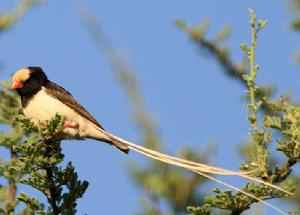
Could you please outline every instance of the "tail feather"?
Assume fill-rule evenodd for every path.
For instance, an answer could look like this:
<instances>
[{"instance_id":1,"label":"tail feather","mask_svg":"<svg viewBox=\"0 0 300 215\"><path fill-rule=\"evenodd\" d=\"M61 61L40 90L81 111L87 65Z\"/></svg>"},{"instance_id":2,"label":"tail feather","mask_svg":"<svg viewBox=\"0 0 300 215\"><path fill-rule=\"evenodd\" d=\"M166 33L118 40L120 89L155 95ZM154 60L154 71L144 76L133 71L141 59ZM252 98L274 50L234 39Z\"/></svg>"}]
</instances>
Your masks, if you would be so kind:
<instances>
[{"instance_id":1,"label":"tail feather","mask_svg":"<svg viewBox=\"0 0 300 215\"><path fill-rule=\"evenodd\" d=\"M85 137L93 139L110 144L110 145L114 146L121 151L127 154L128 154L129 150L129 148L127 144L122 141L121 141L117 138L109 133L99 128L90 127L92 128L87 132L89 135Z\"/></svg>"},{"instance_id":2,"label":"tail feather","mask_svg":"<svg viewBox=\"0 0 300 215\"><path fill-rule=\"evenodd\" d=\"M221 168L195 162L175 157L153 150L143 147L122 139L111 134L107 132L106 133L110 140L111 139L113 145L128 154L129 148L139 153L156 160L173 165L184 168L217 182L222 184L228 187L244 194L276 210L282 214L286 214L278 208L271 204L266 202L263 200L247 192L236 187L221 181L211 176L206 174L207 173L222 175L230 175L237 176L253 181L257 182L281 191L288 195L292 195L294 194L280 187L249 175L250 173L254 173L255 171L248 172L234 171L228 170Z\"/></svg>"},{"instance_id":3,"label":"tail feather","mask_svg":"<svg viewBox=\"0 0 300 215\"><path fill-rule=\"evenodd\" d=\"M113 145L123 152L127 154L129 153L129 147L123 143L118 141L113 140L112 143Z\"/></svg>"},{"instance_id":4,"label":"tail feather","mask_svg":"<svg viewBox=\"0 0 300 215\"><path fill-rule=\"evenodd\" d=\"M120 150L121 151L127 154L129 153L129 149L128 145L114 136L106 132L108 134L109 140L104 140L104 142L106 142L114 146Z\"/></svg>"}]
</instances>

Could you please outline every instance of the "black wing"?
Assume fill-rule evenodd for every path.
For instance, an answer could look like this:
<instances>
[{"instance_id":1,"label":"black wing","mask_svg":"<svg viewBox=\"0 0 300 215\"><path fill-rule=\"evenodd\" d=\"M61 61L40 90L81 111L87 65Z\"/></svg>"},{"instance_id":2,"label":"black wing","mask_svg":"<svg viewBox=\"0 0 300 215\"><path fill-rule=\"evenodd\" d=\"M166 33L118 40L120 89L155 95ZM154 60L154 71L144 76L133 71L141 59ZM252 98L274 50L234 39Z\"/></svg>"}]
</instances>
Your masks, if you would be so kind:
<instances>
[{"instance_id":1,"label":"black wing","mask_svg":"<svg viewBox=\"0 0 300 215\"><path fill-rule=\"evenodd\" d=\"M50 81L49 81L44 85L45 87L46 93L55 98L59 100L79 114L83 117L92 122L100 128L104 130L104 129L97 121L89 112L85 110L85 108L80 105L68 91L56 84Z\"/></svg>"}]
</instances>

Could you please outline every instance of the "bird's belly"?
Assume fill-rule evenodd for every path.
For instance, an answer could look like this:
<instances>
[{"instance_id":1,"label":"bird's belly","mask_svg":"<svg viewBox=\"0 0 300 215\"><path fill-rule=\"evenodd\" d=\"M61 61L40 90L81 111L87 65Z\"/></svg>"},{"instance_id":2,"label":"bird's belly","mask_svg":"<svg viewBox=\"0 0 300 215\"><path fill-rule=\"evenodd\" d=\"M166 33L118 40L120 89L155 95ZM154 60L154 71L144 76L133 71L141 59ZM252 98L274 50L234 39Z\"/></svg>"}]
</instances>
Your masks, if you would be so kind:
<instances>
[{"instance_id":1,"label":"bird's belly","mask_svg":"<svg viewBox=\"0 0 300 215\"><path fill-rule=\"evenodd\" d=\"M73 120L77 120L75 119L78 118L78 114L73 110L58 100L48 95L42 90L36 94L31 100L24 109L24 114L29 118L35 121L39 122L44 123L52 118L57 114Z\"/></svg>"},{"instance_id":2,"label":"bird's belly","mask_svg":"<svg viewBox=\"0 0 300 215\"><path fill-rule=\"evenodd\" d=\"M57 114L65 117L67 121L75 122L79 125L87 125L86 119L81 116L71 108L64 104L60 101L48 95L42 90L32 98L24 109L24 115L31 119L37 126L47 123L50 120ZM85 135L84 132L85 128L83 126L75 128L64 128L65 138L81 138Z\"/></svg>"}]
</instances>

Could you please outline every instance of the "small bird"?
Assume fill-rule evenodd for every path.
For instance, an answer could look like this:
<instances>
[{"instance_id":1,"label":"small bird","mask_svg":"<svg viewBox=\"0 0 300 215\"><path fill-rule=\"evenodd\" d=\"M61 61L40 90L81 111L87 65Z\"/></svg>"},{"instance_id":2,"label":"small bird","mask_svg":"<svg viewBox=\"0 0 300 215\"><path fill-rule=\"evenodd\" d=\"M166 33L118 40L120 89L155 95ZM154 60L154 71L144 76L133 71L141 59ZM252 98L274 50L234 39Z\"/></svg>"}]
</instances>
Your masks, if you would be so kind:
<instances>
[{"instance_id":1,"label":"small bird","mask_svg":"<svg viewBox=\"0 0 300 215\"><path fill-rule=\"evenodd\" d=\"M57 114L65 117L64 130L63 128L61 139L80 139L89 138L105 142L116 147L127 154L129 150L128 146L119 139L107 132L105 130L89 112L75 100L73 96L66 90L48 79L46 75L40 67L26 67L15 72L12 78L12 89L16 90L20 96L23 109L24 115L32 120L38 127L44 124Z\"/></svg>"},{"instance_id":2,"label":"small bird","mask_svg":"<svg viewBox=\"0 0 300 215\"><path fill-rule=\"evenodd\" d=\"M265 204L281 212L281 210L250 193L249 193L206 174L211 173L223 175L234 175L258 182L290 195L294 195L293 194L277 186L265 181L249 176L254 171L246 172L242 172L232 171L221 168L195 162L175 157L153 150L143 147L122 139L109 133L98 123L96 119L79 104L68 91L56 84L48 80L47 76L40 67L28 67L19 70L12 76L12 89L16 90L20 96L24 114L34 122L38 127L44 124L57 114L65 117L64 130L61 139L80 139L89 138L105 142L116 147L123 152L127 154L129 152L129 148L150 158L166 163L187 169L216 182L220 183L230 188L240 192Z\"/></svg>"}]
</instances>

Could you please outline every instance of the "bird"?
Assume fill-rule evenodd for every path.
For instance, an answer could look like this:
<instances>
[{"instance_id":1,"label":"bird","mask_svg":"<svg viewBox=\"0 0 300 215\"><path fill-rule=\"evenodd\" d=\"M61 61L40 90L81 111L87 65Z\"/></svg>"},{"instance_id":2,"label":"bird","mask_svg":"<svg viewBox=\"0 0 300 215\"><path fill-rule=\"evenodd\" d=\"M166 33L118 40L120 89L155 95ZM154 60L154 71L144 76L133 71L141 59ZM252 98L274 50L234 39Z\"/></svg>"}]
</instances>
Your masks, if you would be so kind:
<instances>
[{"instance_id":1,"label":"bird","mask_svg":"<svg viewBox=\"0 0 300 215\"><path fill-rule=\"evenodd\" d=\"M281 210L248 192L210 176L207 173L238 176L257 182L281 191L289 195L294 195L282 188L257 178L250 176L254 171L246 172L233 171L205 164L195 162L173 156L168 155L158 151L146 148L125 140L114 135L105 130L91 114L79 103L75 99L69 92L62 87L50 81L41 67L34 67L32 66L20 69L13 74L12 79L12 84L11 88L16 91L20 95L22 108L25 116L29 118L38 127L42 126L58 114L65 117L64 127L60 139L77 139L81 140L87 138L93 139L104 142L114 146L128 155L129 149L133 150L150 158L169 164L184 168L223 185L242 193L263 203L284 214Z\"/></svg>"},{"instance_id":2,"label":"bird","mask_svg":"<svg viewBox=\"0 0 300 215\"><path fill-rule=\"evenodd\" d=\"M75 99L69 92L62 87L50 81L41 67L31 66L20 69L13 74L12 79L12 89L17 91L20 97L24 115L32 121L38 128L50 121L55 115L59 115L65 117L64 127L60 135L60 139L77 139L81 140L87 138L104 142L114 146L123 152L127 154L129 150L128 146L117 138L107 132L95 118L79 103Z\"/></svg>"}]
</instances>

